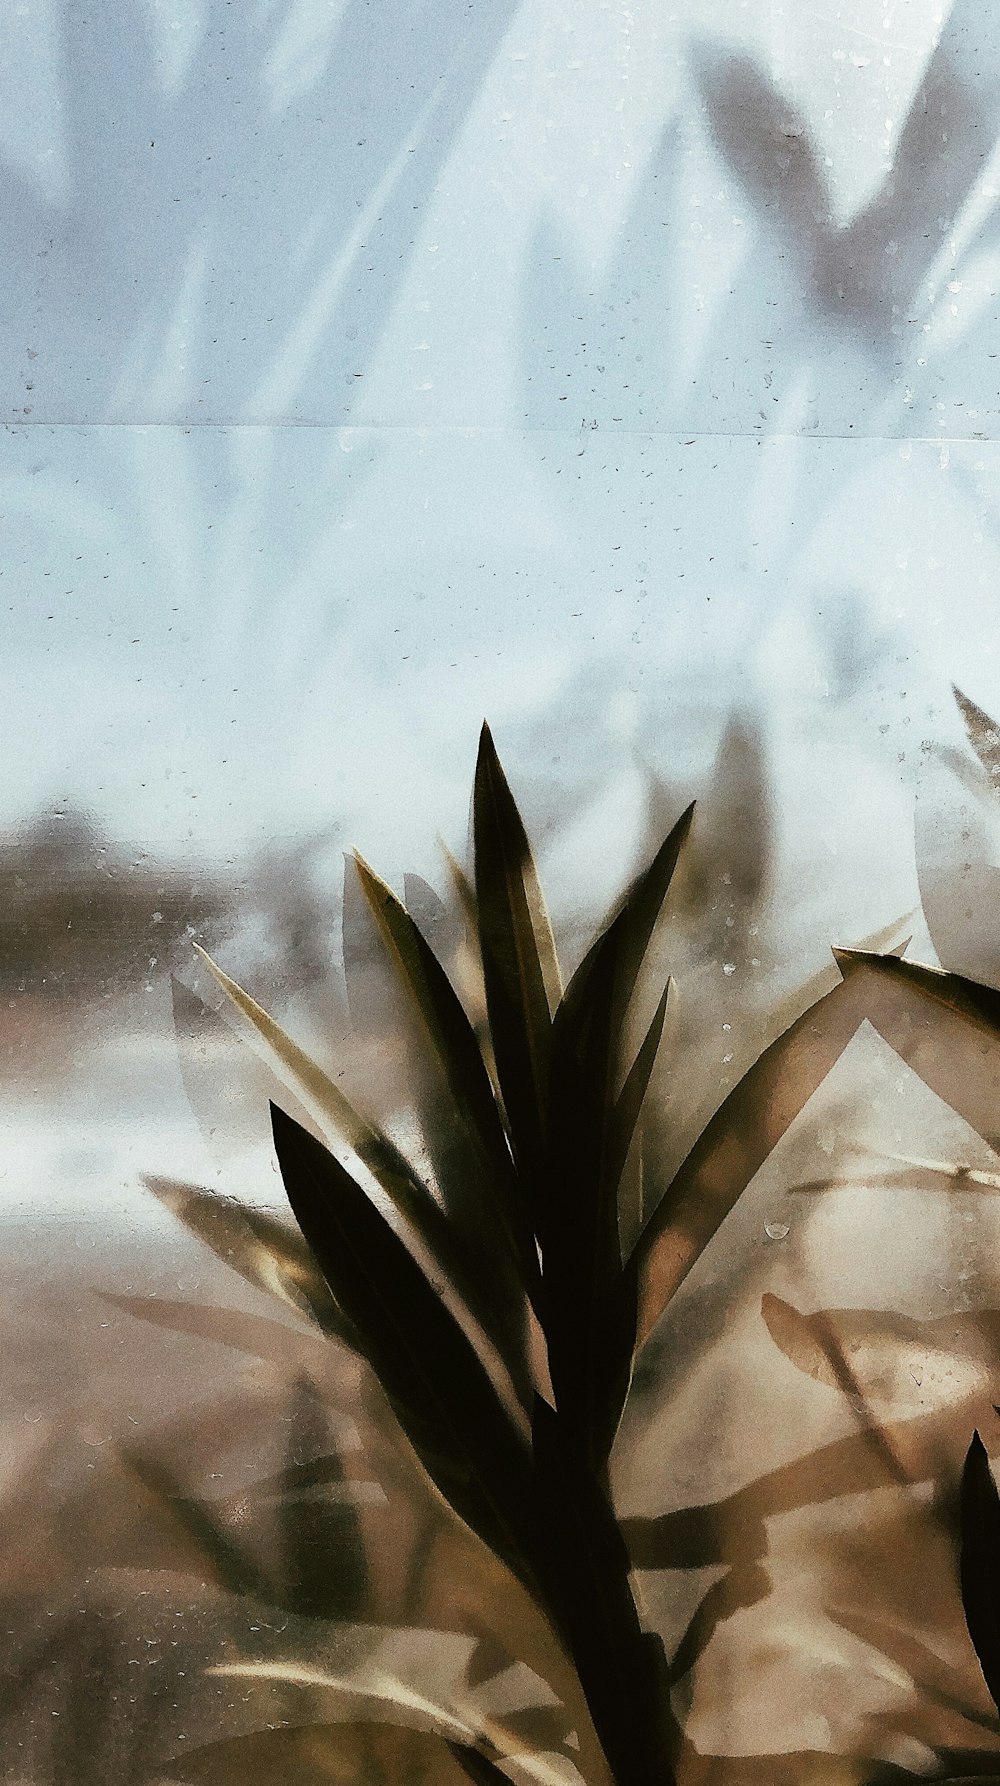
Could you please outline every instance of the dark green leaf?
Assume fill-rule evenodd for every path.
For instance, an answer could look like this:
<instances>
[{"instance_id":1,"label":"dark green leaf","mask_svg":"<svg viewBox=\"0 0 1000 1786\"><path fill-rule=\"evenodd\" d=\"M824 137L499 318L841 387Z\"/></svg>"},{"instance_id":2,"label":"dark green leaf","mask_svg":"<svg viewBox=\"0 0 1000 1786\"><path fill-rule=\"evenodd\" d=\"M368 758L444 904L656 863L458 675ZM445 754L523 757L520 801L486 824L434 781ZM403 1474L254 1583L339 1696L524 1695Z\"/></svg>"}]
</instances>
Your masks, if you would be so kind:
<instances>
[{"instance_id":1,"label":"dark green leaf","mask_svg":"<svg viewBox=\"0 0 1000 1786\"><path fill-rule=\"evenodd\" d=\"M476 1215L480 1232L485 1231L493 1248L500 1232L519 1260L526 1285L533 1287L537 1279L537 1260L527 1207L515 1174L507 1142L488 1076L471 1024L445 972L406 909L362 859L355 858L362 887L396 967L414 1003L443 1071L454 1111L474 1143L488 1179L489 1202L480 1197Z\"/></svg>"},{"instance_id":2,"label":"dark green leaf","mask_svg":"<svg viewBox=\"0 0 1000 1786\"><path fill-rule=\"evenodd\" d=\"M988 1455L977 1430L974 1435L967 1454L962 1476L960 1502L961 1539L960 1572L963 1604L967 1625L990 1694L1000 1711L1000 1501L990 1467Z\"/></svg>"},{"instance_id":3,"label":"dark green leaf","mask_svg":"<svg viewBox=\"0 0 1000 1786\"><path fill-rule=\"evenodd\" d=\"M551 1038L551 1013L559 984L555 951L527 835L502 770L488 727L483 725L476 770L473 805L476 907L488 1014L498 1076L517 1161L530 1180L537 1177L543 1167Z\"/></svg>"},{"instance_id":4,"label":"dark green leaf","mask_svg":"<svg viewBox=\"0 0 1000 1786\"><path fill-rule=\"evenodd\" d=\"M547 1305L546 1323L553 1386L560 1414L570 1422L592 1464L603 1465L611 1445L629 1384L635 1333L635 1298L629 1287L623 1291L618 1193L629 1145L655 1058L665 1011L665 996L620 1094L618 1090L628 1009L694 810L688 808L620 903L616 915L588 952L560 1004L553 1028L550 1105L549 1173L538 1217Z\"/></svg>"},{"instance_id":5,"label":"dark green leaf","mask_svg":"<svg viewBox=\"0 0 1000 1786\"><path fill-rule=\"evenodd\" d=\"M616 1103L613 1117L609 1169L609 1177L617 1184L620 1180L639 1118L661 1040L671 986L668 982L648 1030Z\"/></svg>"},{"instance_id":6,"label":"dark green leaf","mask_svg":"<svg viewBox=\"0 0 1000 1786\"><path fill-rule=\"evenodd\" d=\"M296 1123L272 1106L272 1118L278 1159L291 1207L339 1305L344 1308L404 1430L432 1481L456 1512L523 1578L529 1579L534 1537L529 1510L531 1473L529 1448L500 1400L472 1345L395 1231L339 1162Z\"/></svg>"}]
</instances>

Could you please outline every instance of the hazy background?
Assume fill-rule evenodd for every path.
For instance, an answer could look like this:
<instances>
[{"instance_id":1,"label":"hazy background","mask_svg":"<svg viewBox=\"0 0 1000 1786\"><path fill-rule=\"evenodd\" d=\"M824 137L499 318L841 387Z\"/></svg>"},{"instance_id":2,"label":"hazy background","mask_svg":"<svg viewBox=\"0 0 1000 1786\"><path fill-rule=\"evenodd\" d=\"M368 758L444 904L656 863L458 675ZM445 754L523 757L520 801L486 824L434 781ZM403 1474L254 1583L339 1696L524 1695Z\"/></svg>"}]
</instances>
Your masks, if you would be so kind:
<instances>
[{"instance_id":1,"label":"hazy background","mask_svg":"<svg viewBox=\"0 0 1000 1786\"><path fill-rule=\"evenodd\" d=\"M398 886L408 870L445 889L438 838L462 854L478 728L487 716L537 845L558 933L570 958L646 843L692 794L702 801L674 936L687 1067L660 1086L682 1147L829 952L904 919L916 954L1000 982L1000 829L990 772L972 755L950 685L1000 715L1000 33L989 0L752 4L705 0L260 0L27 0L6 10L0 54L0 617L0 1008L4 1008L0 1203L7 1285L6 1468L15 1481L43 1422L63 1463L46 1480L59 1503L77 1448L173 1417L198 1385L221 1395L234 1354L114 1321L93 1291L245 1299L141 1187L148 1172L276 1202L260 1073L169 981L209 994L189 944L199 938L376 1101L393 1087L386 1037L364 1040L341 978L343 852L356 845ZM753 1474L740 1434L757 1385L757 1441L791 1456L852 1417L777 1355L759 1317L765 1289L808 1307L887 1308L926 1320L995 1298L991 1200L908 1192L909 1236L889 1193L856 1188L795 1225L781 1172L754 1190L662 1358L708 1352L670 1440L642 1438L621 1480L632 1514L651 1517L686 1494L707 1407L719 1413L720 1496ZM692 1737L705 1752L850 1751L924 1763L942 1730L885 1738L873 1665L805 1588L812 1535L797 1531L762 1626L720 1637L693 1696ZM882 1057L850 1066L781 1170L808 1178L846 1146L991 1162ZM77 1529L74 1541L12 1606L16 1621L93 1564ZM913 1476L955 1469L972 1427L964 1412ZM672 1630L686 1594L661 1570L649 1602ZM10 1780L61 1778L42 1746L32 1766L5 1752ZM954 1407L957 1389L937 1378L920 1405ZM952 1662L977 1702L950 1606ZM48 1535L24 1540L19 1554L55 1556Z\"/></svg>"}]
</instances>

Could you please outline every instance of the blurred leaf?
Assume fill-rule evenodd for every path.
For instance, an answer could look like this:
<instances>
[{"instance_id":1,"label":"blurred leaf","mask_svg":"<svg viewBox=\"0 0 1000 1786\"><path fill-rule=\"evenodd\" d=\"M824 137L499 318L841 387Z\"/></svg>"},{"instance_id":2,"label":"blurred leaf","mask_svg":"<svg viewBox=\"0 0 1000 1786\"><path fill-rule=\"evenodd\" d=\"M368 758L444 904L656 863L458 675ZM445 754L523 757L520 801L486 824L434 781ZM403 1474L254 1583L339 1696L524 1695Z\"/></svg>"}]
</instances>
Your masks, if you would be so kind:
<instances>
[{"instance_id":1,"label":"blurred leaf","mask_svg":"<svg viewBox=\"0 0 1000 1786\"><path fill-rule=\"evenodd\" d=\"M461 940L462 922L460 914L446 904L426 879L418 874L407 872L404 876L404 905L439 960L447 960Z\"/></svg>"},{"instance_id":2,"label":"blurred leaf","mask_svg":"<svg viewBox=\"0 0 1000 1786\"><path fill-rule=\"evenodd\" d=\"M298 1616L331 1620L362 1620L367 1605L368 1581L364 1544L356 1510L349 1500L307 1491L318 1486L317 1475L326 1489L344 1484L344 1470L338 1451L331 1450L330 1420L311 1380L300 1376L294 1384L287 1445L284 1493L279 1501L283 1602Z\"/></svg>"},{"instance_id":3,"label":"blurred leaf","mask_svg":"<svg viewBox=\"0 0 1000 1786\"><path fill-rule=\"evenodd\" d=\"M1000 993L971 981L891 955L876 955L857 950L834 950L843 980L803 1013L765 1051L733 1089L702 1132L653 1212L629 1260L626 1279L640 1297L640 1334L647 1333L731 1208L866 1019L923 1081L996 1148L1000 1143L1000 1109L995 1096L996 1046L1000 1032Z\"/></svg>"},{"instance_id":4,"label":"blurred leaf","mask_svg":"<svg viewBox=\"0 0 1000 1786\"><path fill-rule=\"evenodd\" d=\"M857 1637L907 1676L922 1704L955 1714L965 1722L992 1730L996 1721L991 1714L979 1714L956 1686L956 1670L908 1629L887 1621L866 1610L831 1608L830 1613L837 1624Z\"/></svg>"},{"instance_id":5,"label":"blurred leaf","mask_svg":"<svg viewBox=\"0 0 1000 1786\"><path fill-rule=\"evenodd\" d=\"M953 684L953 694L962 716L970 743L989 780L991 791L996 795L1000 795L1000 729L995 721Z\"/></svg>"},{"instance_id":6,"label":"blurred leaf","mask_svg":"<svg viewBox=\"0 0 1000 1786\"><path fill-rule=\"evenodd\" d=\"M238 1008L247 1017L271 1054L305 1095L323 1126L357 1156L430 1252L436 1264L473 1311L483 1308L483 1296L477 1261L465 1237L448 1218L404 1156L388 1138L358 1114L330 1077L240 988L199 949L207 966Z\"/></svg>"},{"instance_id":7,"label":"blurred leaf","mask_svg":"<svg viewBox=\"0 0 1000 1786\"><path fill-rule=\"evenodd\" d=\"M1000 1311L986 1309L955 1313L922 1322L893 1310L851 1309L822 1310L808 1316L768 1292L762 1298L762 1315L771 1337L782 1352L803 1373L848 1395L857 1405L864 1405L871 1393L895 1402L904 1399L923 1401L934 1385L946 1390L954 1404L959 1396L986 1392L1000 1360Z\"/></svg>"},{"instance_id":8,"label":"blurred leaf","mask_svg":"<svg viewBox=\"0 0 1000 1786\"><path fill-rule=\"evenodd\" d=\"M960 1571L963 1605L969 1632L990 1694L1000 1710L1000 1501L990 1467L988 1455L977 1430L968 1449L962 1476L960 1499L961 1546Z\"/></svg>"},{"instance_id":9,"label":"blurred leaf","mask_svg":"<svg viewBox=\"0 0 1000 1786\"><path fill-rule=\"evenodd\" d=\"M478 942L479 930L479 922L475 891L469 878L452 852L440 838L439 844L458 903L470 935Z\"/></svg>"},{"instance_id":10,"label":"blurred leaf","mask_svg":"<svg viewBox=\"0 0 1000 1786\"><path fill-rule=\"evenodd\" d=\"M689 54L711 134L724 159L736 175L751 200L765 210L801 251L808 253L825 231L830 211L829 191L802 114L778 89L750 56L733 52L708 38L692 44Z\"/></svg>"},{"instance_id":11,"label":"blurred leaf","mask_svg":"<svg viewBox=\"0 0 1000 1786\"><path fill-rule=\"evenodd\" d=\"M244 1680L278 1682L315 1689L345 1699L359 1712L384 1705L397 1714L394 1721L403 1727L428 1731L462 1743L475 1743L476 1730L449 1709L433 1701L402 1680L380 1671L367 1668L359 1678L332 1674L308 1663L294 1660L256 1660L214 1665L206 1671L213 1676Z\"/></svg>"},{"instance_id":12,"label":"blurred leaf","mask_svg":"<svg viewBox=\"0 0 1000 1786\"><path fill-rule=\"evenodd\" d=\"M237 1310L217 1308L211 1305L169 1301L155 1297L135 1296L106 1292L96 1292L101 1301L133 1317L173 1331L226 1346L263 1359L284 1362L302 1354L304 1337L308 1344L309 1336L286 1325Z\"/></svg>"},{"instance_id":13,"label":"blurred leaf","mask_svg":"<svg viewBox=\"0 0 1000 1786\"><path fill-rule=\"evenodd\" d=\"M544 1158L552 1013L561 988L557 959L531 850L520 815L503 773L488 727L483 726L476 769L473 802L476 907L486 996L494 1054L516 1160L530 1182L542 1171Z\"/></svg>"},{"instance_id":14,"label":"blurred leaf","mask_svg":"<svg viewBox=\"0 0 1000 1786\"><path fill-rule=\"evenodd\" d=\"M166 1516L178 1525L193 1542L199 1555L209 1563L218 1584L233 1595L254 1597L267 1604L280 1604L280 1591L276 1583L259 1565L247 1549L233 1541L206 1503L185 1493L168 1467L152 1454L129 1447L122 1447L120 1455Z\"/></svg>"},{"instance_id":15,"label":"blurred leaf","mask_svg":"<svg viewBox=\"0 0 1000 1786\"><path fill-rule=\"evenodd\" d=\"M863 1184L870 1188L885 1188L918 1191L960 1191L980 1189L994 1191L1000 1189L1000 1172L993 1172L959 1163L922 1159L887 1153L879 1157L898 1163L895 1170L873 1170L868 1153L858 1152L859 1165L855 1172L829 1176L797 1183L789 1187L790 1194L808 1194ZM846 1146L840 1151L848 1158L854 1150Z\"/></svg>"},{"instance_id":16,"label":"blurred leaf","mask_svg":"<svg viewBox=\"0 0 1000 1786\"><path fill-rule=\"evenodd\" d=\"M526 1286L534 1288L539 1274L529 1213L513 1165L488 1075L472 1027L442 967L409 914L386 885L359 856L356 861L360 883L399 974L409 992L440 1063L452 1101L452 1109L466 1129L490 1178L471 1212L491 1251L495 1249L498 1226L521 1266Z\"/></svg>"},{"instance_id":17,"label":"blurred leaf","mask_svg":"<svg viewBox=\"0 0 1000 1786\"><path fill-rule=\"evenodd\" d=\"M403 1428L432 1481L461 1518L521 1577L530 1581L534 1534L529 1509L531 1474L529 1449L503 1406L475 1350L398 1236L336 1158L278 1109L272 1108L276 1152L292 1209L340 1306L344 1308Z\"/></svg>"},{"instance_id":18,"label":"blurred leaf","mask_svg":"<svg viewBox=\"0 0 1000 1786\"><path fill-rule=\"evenodd\" d=\"M201 1187L147 1174L142 1182L175 1217L219 1258L252 1285L270 1294L298 1313L310 1315L329 1334L349 1341L349 1330L298 1230L290 1223Z\"/></svg>"}]
</instances>

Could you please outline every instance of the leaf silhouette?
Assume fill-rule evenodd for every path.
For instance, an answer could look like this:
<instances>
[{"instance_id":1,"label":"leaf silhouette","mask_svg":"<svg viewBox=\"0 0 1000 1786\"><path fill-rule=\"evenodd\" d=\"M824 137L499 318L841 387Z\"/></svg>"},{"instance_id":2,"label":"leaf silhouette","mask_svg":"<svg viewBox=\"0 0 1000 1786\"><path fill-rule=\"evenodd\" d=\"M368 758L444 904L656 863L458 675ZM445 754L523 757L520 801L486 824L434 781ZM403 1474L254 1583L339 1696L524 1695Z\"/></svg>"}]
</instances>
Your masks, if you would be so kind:
<instances>
[{"instance_id":1,"label":"leaf silhouette","mask_svg":"<svg viewBox=\"0 0 1000 1786\"><path fill-rule=\"evenodd\" d=\"M619 904L616 914L585 956L560 1003L553 1027L550 1104L550 1169L538 1218L544 1266L550 1370L559 1413L574 1429L586 1455L603 1467L617 1428L630 1377L635 1335L635 1300L623 1290L618 1194L628 1145L651 1071L665 1012L664 998L623 1089L618 1095L626 1017L652 935L694 811L688 808Z\"/></svg>"},{"instance_id":2,"label":"leaf silhouette","mask_svg":"<svg viewBox=\"0 0 1000 1786\"><path fill-rule=\"evenodd\" d=\"M613 1114L610 1144L609 1176L614 1183L619 1183L637 1126L662 1037L664 1023L673 982L668 982L646 1034L616 1102Z\"/></svg>"},{"instance_id":3,"label":"leaf silhouette","mask_svg":"<svg viewBox=\"0 0 1000 1786\"><path fill-rule=\"evenodd\" d=\"M530 1581L534 1534L530 1513L530 1454L470 1342L393 1229L335 1157L277 1108L271 1107L276 1152L291 1207L339 1305L344 1308L406 1434L435 1486L458 1514L523 1579Z\"/></svg>"},{"instance_id":4,"label":"leaf silhouette","mask_svg":"<svg viewBox=\"0 0 1000 1786\"><path fill-rule=\"evenodd\" d=\"M808 1316L769 1292L762 1298L762 1315L772 1339L791 1362L806 1375L843 1392L862 1405L872 1393L891 1400L923 1399L920 1392L930 1393L935 1384L946 1389L950 1397L987 1392L1000 1360L1000 1311L987 1309L951 1314L924 1323L893 1310L849 1309L822 1310Z\"/></svg>"},{"instance_id":5,"label":"leaf silhouette","mask_svg":"<svg viewBox=\"0 0 1000 1786\"><path fill-rule=\"evenodd\" d=\"M471 1214L491 1251L495 1248L498 1230L519 1259L526 1285L534 1288L537 1278L537 1260L528 1210L518 1182L486 1068L470 1022L444 970L403 904L359 856L355 858L360 882L399 973L408 990L441 1065L456 1114L474 1142L488 1179Z\"/></svg>"},{"instance_id":6,"label":"leaf silhouette","mask_svg":"<svg viewBox=\"0 0 1000 1786\"><path fill-rule=\"evenodd\" d=\"M960 1496L960 1522L961 1530L960 1571L963 1605L968 1628L989 1692L1000 1711L1000 1504L986 1449L976 1430L967 1453L962 1476Z\"/></svg>"},{"instance_id":7,"label":"leaf silhouette","mask_svg":"<svg viewBox=\"0 0 1000 1786\"><path fill-rule=\"evenodd\" d=\"M537 1179L543 1169L551 1043L551 1012L560 989L558 963L533 858L523 823L504 775L487 725L483 725L476 768L473 801L476 911L488 1015L496 1066L517 1162L529 1181Z\"/></svg>"}]
</instances>

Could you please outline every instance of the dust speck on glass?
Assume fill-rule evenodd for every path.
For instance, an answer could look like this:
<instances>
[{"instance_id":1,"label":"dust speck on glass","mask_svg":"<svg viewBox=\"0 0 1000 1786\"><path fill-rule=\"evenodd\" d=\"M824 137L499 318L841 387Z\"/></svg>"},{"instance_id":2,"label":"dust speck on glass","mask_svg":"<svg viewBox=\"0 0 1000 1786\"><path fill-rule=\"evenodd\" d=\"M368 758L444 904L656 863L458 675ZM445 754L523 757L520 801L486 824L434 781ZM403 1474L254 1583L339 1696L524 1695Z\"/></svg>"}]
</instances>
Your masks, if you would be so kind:
<instances>
[{"instance_id":1,"label":"dust speck on glass","mask_svg":"<svg viewBox=\"0 0 1000 1786\"><path fill-rule=\"evenodd\" d=\"M1000 981L1000 25L988 0L743 0L461 0L108 0L9 7L0 66L2 709L0 1204L0 1783L49 1786L869 1786L1000 1777Z\"/></svg>"}]
</instances>

